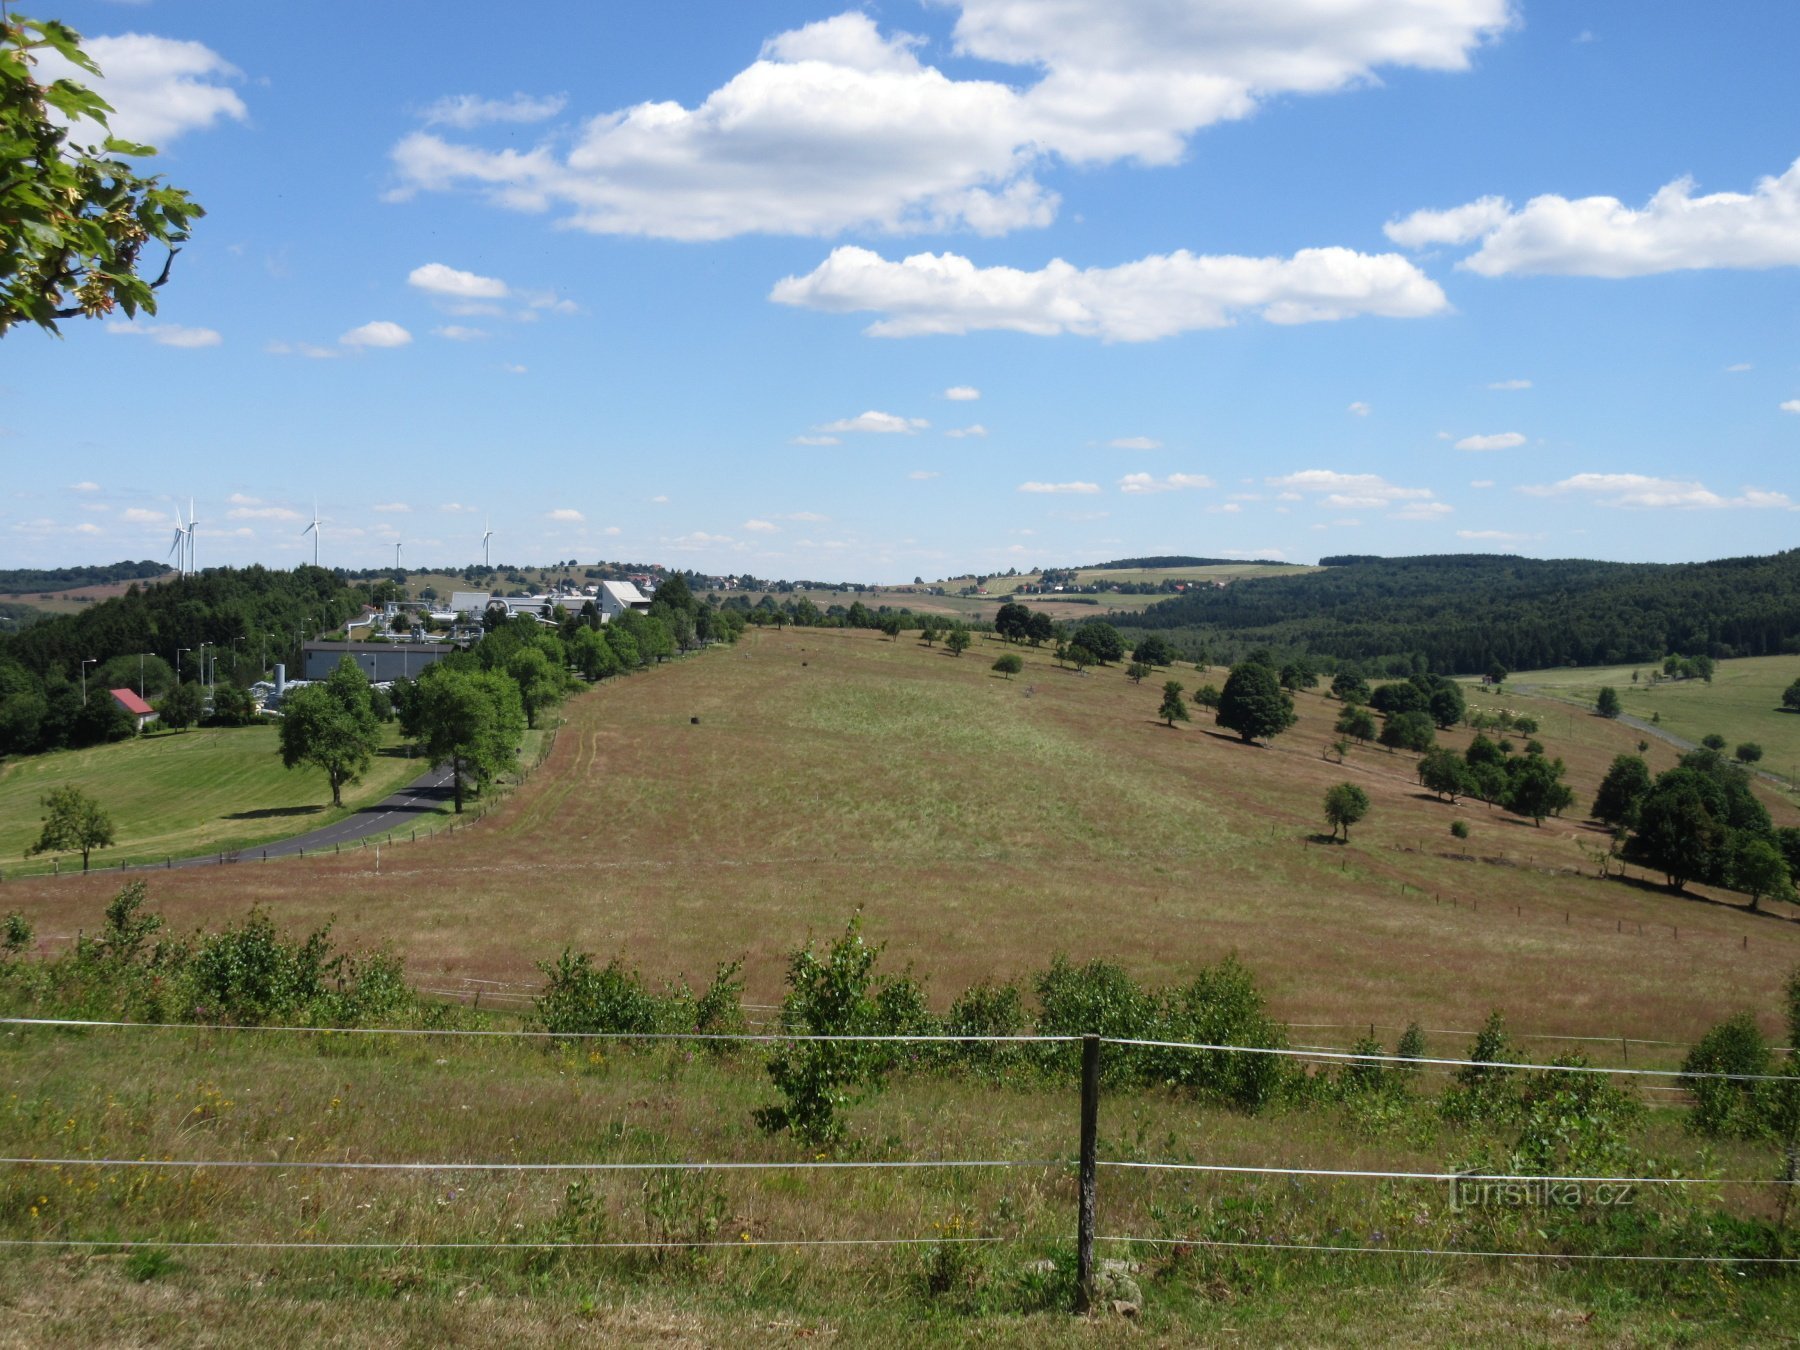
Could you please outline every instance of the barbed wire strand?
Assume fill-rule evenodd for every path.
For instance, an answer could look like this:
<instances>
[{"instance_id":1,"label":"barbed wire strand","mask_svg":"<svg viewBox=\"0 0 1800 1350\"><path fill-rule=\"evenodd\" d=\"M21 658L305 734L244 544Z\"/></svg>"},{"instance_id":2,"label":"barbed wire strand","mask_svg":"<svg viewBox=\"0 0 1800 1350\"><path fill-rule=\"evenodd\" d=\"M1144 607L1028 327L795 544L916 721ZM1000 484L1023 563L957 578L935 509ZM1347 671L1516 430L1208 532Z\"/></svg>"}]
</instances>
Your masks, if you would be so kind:
<instances>
[{"instance_id":1,"label":"barbed wire strand","mask_svg":"<svg viewBox=\"0 0 1800 1350\"><path fill-rule=\"evenodd\" d=\"M1168 1171L1357 1179L1370 1179L1451 1182L1535 1183L1552 1184L1581 1183L1620 1185L1706 1185L1729 1186L1762 1185L1800 1185L1800 1181L1783 1178L1638 1177L1512 1174L1469 1172L1418 1172L1348 1169L1328 1169L1254 1165L1234 1165L1100 1159L1095 1165L1102 1169Z\"/></svg>"},{"instance_id":2,"label":"barbed wire strand","mask_svg":"<svg viewBox=\"0 0 1800 1350\"><path fill-rule=\"evenodd\" d=\"M1696 1263L1722 1265L1800 1265L1800 1258L1776 1257L1718 1256L1672 1254L1575 1253L1370 1246L1334 1246L1321 1244L1245 1241L1181 1237L1155 1238L1124 1235L1097 1236L1095 1241L1147 1245L1162 1245L1316 1253L1342 1255L1373 1255L1484 1258L1577 1262Z\"/></svg>"},{"instance_id":3,"label":"barbed wire strand","mask_svg":"<svg viewBox=\"0 0 1800 1350\"><path fill-rule=\"evenodd\" d=\"M328 1160L98 1158L86 1157L16 1157L0 1157L0 1166L195 1169L445 1172L462 1171L503 1173L584 1171L588 1172L935 1169L974 1168L1056 1168L1074 1165L1067 1160L842 1160L614 1162L498 1162L464 1161L440 1162Z\"/></svg>"}]
</instances>

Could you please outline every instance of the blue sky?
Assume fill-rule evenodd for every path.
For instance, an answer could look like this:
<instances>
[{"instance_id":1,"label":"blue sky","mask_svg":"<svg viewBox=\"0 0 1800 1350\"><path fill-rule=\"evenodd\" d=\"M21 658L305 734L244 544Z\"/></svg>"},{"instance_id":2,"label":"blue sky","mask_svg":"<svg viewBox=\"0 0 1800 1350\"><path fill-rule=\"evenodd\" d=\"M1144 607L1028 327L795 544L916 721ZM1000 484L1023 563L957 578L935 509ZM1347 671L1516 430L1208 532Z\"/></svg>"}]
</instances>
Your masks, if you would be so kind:
<instances>
[{"instance_id":1,"label":"blue sky","mask_svg":"<svg viewBox=\"0 0 1800 1350\"><path fill-rule=\"evenodd\" d=\"M159 144L158 168L208 207L152 321L69 323L61 340L20 329L0 341L0 560L15 567L162 556L191 495L200 564L299 562L316 496L326 565L445 565L475 562L490 524L496 561L617 558L763 575L893 581L1172 552L1309 561L1323 554L1479 551L1671 561L1773 551L1795 543L1800 411L1800 102L1791 89L1800 7L1780 0L1712 6L1627 0L954 0L876 5L732 3L315 6L73 0L53 11L90 39L122 132Z\"/></svg>"}]
</instances>

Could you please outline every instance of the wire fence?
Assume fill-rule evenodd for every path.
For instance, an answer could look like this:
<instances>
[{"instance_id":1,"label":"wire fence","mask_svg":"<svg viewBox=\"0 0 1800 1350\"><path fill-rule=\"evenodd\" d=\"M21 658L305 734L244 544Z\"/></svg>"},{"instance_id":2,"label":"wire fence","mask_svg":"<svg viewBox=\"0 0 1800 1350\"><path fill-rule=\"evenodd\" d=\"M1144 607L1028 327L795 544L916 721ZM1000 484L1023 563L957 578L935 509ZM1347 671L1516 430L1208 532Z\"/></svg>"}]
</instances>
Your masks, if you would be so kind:
<instances>
[{"instance_id":1,"label":"wire fence","mask_svg":"<svg viewBox=\"0 0 1800 1350\"><path fill-rule=\"evenodd\" d=\"M1369 1256L1536 1262L1781 1267L1800 1265L1800 1257L1667 1252L1596 1252L1219 1238L1097 1233L1096 1206L1099 1173L1312 1179L1330 1182L1518 1186L1773 1188L1789 1194L1799 1182L1791 1166L1784 1177L1556 1174L1465 1170L1350 1169L1278 1164L1101 1158L1098 1151L1099 1069L1103 1048L1298 1057L1335 1063L1413 1065L1558 1074L1586 1072L1641 1080L1652 1077L1714 1078L1753 1083L1796 1083L1800 1076L1720 1073L1689 1075L1669 1070L1324 1052L1273 1047L1099 1036L905 1035L823 1035L796 1033L561 1033L482 1029L278 1027L17 1017L0 1019L0 1025L28 1028L466 1037L637 1042L732 1041L756 1044L821 1042L1082 1047L1080 1147L1077 1157L845 1159L841 1158L610 1160L470 1160L82 1156L0 1155L0 1168L147 1171L232 1171L262 1173L522 1174L825 1173L1035 1170L1077 1177L1078 1308L1086 1309L1094 1291L1094 1244L1145 1245L1346 1258ZM1028 1240L1019 1234L989 1233L930 1236L774 1237L743 1235L739 1240L681 1239L636 1241L508 1240L426 1241L404 1238L326 1240L42 1237L0 1239L0 1247L22 1249L368 1251L728 1250L989 1245Z\"/></svg>"}]
</instances>

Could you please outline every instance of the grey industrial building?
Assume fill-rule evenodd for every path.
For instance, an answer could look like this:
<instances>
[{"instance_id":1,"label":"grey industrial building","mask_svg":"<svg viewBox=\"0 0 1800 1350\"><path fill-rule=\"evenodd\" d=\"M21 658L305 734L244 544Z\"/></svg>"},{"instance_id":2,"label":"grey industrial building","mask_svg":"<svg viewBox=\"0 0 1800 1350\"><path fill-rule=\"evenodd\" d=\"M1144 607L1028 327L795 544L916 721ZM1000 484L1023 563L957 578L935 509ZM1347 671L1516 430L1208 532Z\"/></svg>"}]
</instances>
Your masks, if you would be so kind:
<instances>
[{"instance_id":1,"label":"grey industrial building","mask_svg":"<svg viewBox=\"0 0 1800 1350\"><path fill-rule=\"evenodd\" d=\"M424 669L457 648L449 643L312 641L303 644L304 678L308 680L324 680L344 655L350 656L373 683L417 678Z\"/></svg>"}]
</instances>

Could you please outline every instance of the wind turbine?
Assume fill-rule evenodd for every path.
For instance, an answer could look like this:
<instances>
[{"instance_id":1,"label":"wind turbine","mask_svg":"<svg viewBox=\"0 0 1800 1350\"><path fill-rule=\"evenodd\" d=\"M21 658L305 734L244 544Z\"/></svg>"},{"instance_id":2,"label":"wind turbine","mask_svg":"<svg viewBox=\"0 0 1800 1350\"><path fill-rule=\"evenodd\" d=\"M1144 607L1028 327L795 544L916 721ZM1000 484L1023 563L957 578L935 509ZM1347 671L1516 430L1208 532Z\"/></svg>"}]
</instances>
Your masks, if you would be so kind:
<instances>
[{"instance_id":1,"label":"wind turbine","mask_svg":"<svg viewBox=\"0 0 1800 1350\"><path fill-rule=\"evenodd\" d=\"M482 537L483 555L483 564L485 569L490 566L489 557L489 543L494 533L491 529L491 524L484 520L484 533Z\"/></svg>"},{"instance_id":2,"label":"wind turbine","mask_svg":"<svg viewBox=\"0 0 1800 1350\"><path fill-rule=\"evenodd\" d=\"M187 572L191 575L195 573L194 541L197 523L194 512L193 500L190 496L190 504L185 532L187 537Z\"/></svg>"},{"instance_id":3,"label":"wind turbine","mask_svg":"<svg viewBox=\"0 0 1800 1350\"><path fill-rule=\"evenodd\" d=\"M177 523L169 556L177 561L178 576L186 576L186 556L182 551L186 541L186 530L178 502L176 506Z\"/></svg>"},{"instance_id":4,"label":"wind turbine","mask_svg":"<svg viewBox=\"0 0 1800 1350\"><path fill-rule=\"evenodd\" d=\"M401 552L402 544L400 540L395 540L396 558L396 562L395 567L397 572L401 570Z\"/></svg>"},{"instance_id":5,"label":"wind turbine","mask_svg":"<svg viewBox=\"0 0 1800 1350\"><path fill-rule=\"evenodd\" d=\"M313 535L313 564L316 568L319 564L319 554L320 526L324 523L317 515L317 503L315 498L315 506L314 515L310 523L302 532L302 538L309 532Z\"/></svg>"}]
</instances>

